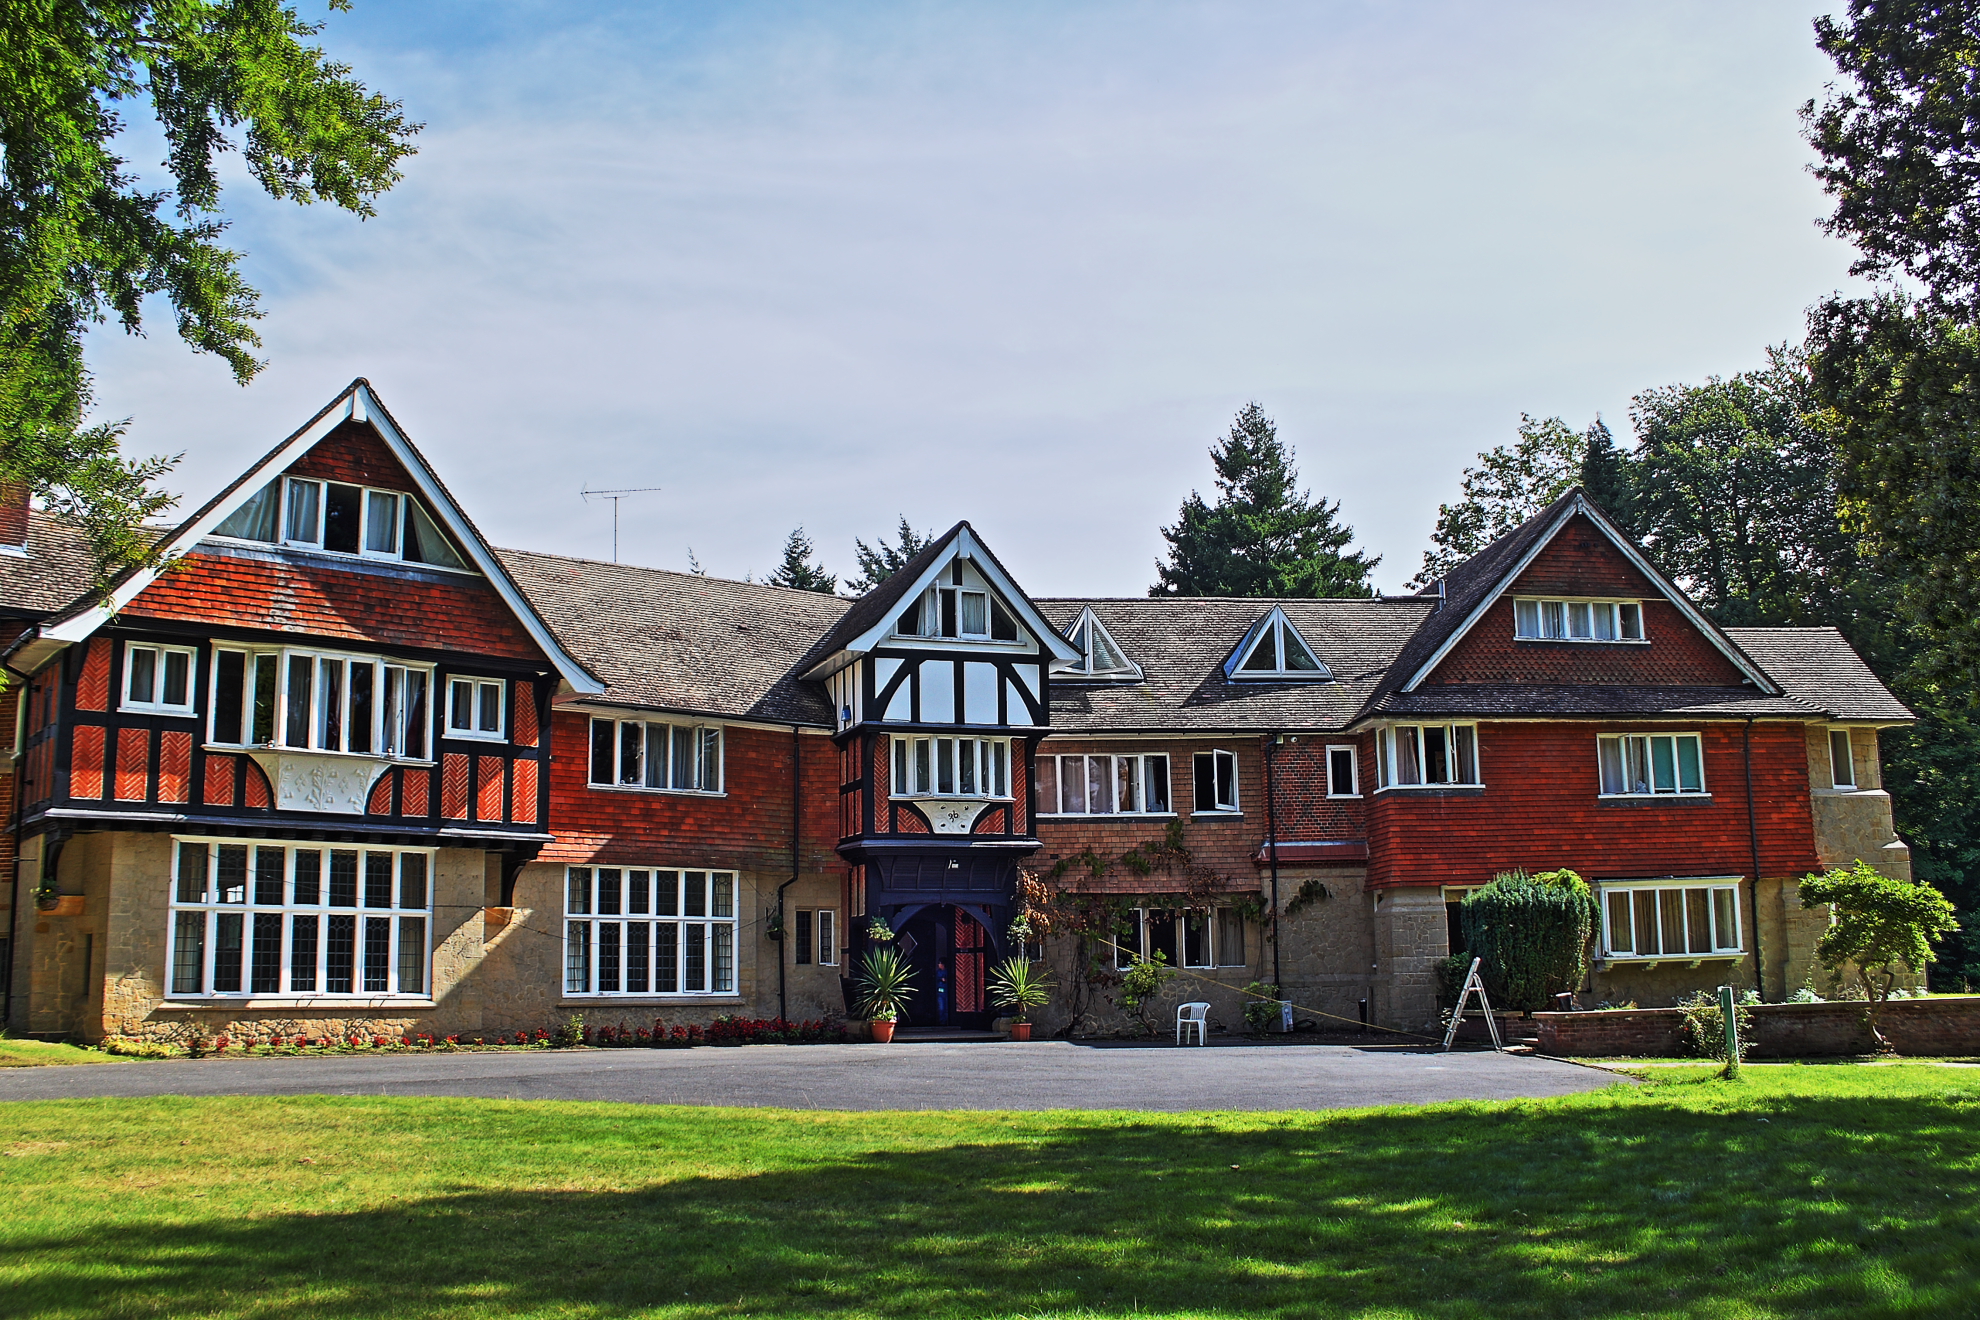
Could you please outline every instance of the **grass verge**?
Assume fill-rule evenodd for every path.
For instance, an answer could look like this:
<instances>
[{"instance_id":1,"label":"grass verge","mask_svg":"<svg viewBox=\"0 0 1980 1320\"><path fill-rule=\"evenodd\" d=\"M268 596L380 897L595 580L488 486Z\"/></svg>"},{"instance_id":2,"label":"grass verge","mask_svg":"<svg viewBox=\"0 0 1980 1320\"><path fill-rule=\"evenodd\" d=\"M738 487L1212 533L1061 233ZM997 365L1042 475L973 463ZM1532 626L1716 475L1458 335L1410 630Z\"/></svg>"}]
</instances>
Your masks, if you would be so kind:
<instances>
[{"instance_id":1,"label":"grass verge","mask_svg":"<svg viewBox=\"0 0 1980 1320\"><path fill-rule=\"evenodd\" d=\"M102 1052L64 1043L17 1039L0 1036L0 1067L38 1066L56 1064L110 1063L119 1061Z\"/></svg>"},{"instance_id":2,"label":"grass verge","mask_svg":"<svg viewBox=\"0 0 1980 1320\"><path fill-rule=\"evenodd\" d=\"M858 1113L336 1097L23 1102L2 1107L0 1289L8 1314L48 1316L1059 1316L1948 1316L1980 1313L1980 1080L1956 1069L1900 1067L1754 1069L1736 1082L1660 1069L1650 1082L1556 1100L1302 1114Z\"/></svg>"}]
</instances>

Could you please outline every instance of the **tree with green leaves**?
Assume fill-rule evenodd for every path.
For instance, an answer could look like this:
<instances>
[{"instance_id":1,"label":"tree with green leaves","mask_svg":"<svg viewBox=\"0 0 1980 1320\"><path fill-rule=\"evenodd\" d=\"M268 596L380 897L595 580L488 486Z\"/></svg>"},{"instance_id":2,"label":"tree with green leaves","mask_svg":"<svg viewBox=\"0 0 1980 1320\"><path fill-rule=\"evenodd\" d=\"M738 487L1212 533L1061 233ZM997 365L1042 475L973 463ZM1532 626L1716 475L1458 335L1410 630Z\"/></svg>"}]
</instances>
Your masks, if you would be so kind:
<instances>
[{"instance_id":1,"label":"tree with green leaves","mask_svg":"<svg viewBox=\"0 0 1980 1320\"><path fill-rule=\"evenodd\" d=\"M256 374L258 295L239 271L242 254L222 245L221 156L239 150L248 172L270 196L306 204L323 201L368 218L374 198L394 185L419 127L306 40L322 30L276 0L25 1L0 7L0 482L26 486L87 530L104 575L146 556L152 544L137 525L176 502L151 488L176 459L127 460L119 450L126 422L83 427L93 394L82 348L85 330L114 316L128 333L140 333L143 299L163 293L188 346L221 357L243 385ZM128 107L147 105L165 144L169 188L147 188L128 167Z\"/></svg>"},{"instance_id":2,"label":"tree with green leaves","mask_svg":"<svg viewBox=\"0 0 1980 1320\"><path fill-rule=\"evenodd\" d=\"M1193 491L1174 526L1160 529L1170 548L1168 563L1158 563L1158 582L1148 590L1151 596L1367 597L1375 594L1367 579L1380 560L1348 549L1354 539L1353 528L1337 521L1340 506L1299 490L1293 450L1277 438L1275 425L1253 401L1236 416L1227 436L1212 445L1210 455L1216 472L1217 502L1211 506Z\"/></svg>"},{"instance_id":3,"label":"tree with green leaves","mask_svg":"<svg viewBox=\"0 0 1980 1320\"><path fill-rule=\"evenodd\" d=\"M1860 859L1851 865L1804 877L1799 886L1803 905L1829 905L1833 922L1816 943L1816 954L1836 975L1853 974L1871 1007L1870 1025L1880 1047L1889 1047L1877 1025L1876 1012L1888 1000L1901 972L1922 973L1934 956L1930 944L1955 929L1954 907L1937 889L1920 881L1887 877Z\"/></svg>"},{"instance_id":4,"label":"tree with green leaves","mask_svg":"<svg viewBox=\"0 0 1980 1320\"><path fill-rule=\"evenodd\" d=\"M876 539L876 544L871 546L855 537L855 556L861 571L859 577L846 581L847 591L859 596L871 590L903 567L932 541L932 533L916 533L903 514L899 521L896 544L889 545L884 536Z\"/></svg>"},{"instance_id":5,"label":"tree with green leaves","mask_svg":"<svg viewBox=\"0 0 1980 1320\"><path fill-rule=\"evenodd\" d=\"M814 547L801 525L790 533L785 544L782 563L766 580L771 585L826 594L834 594L837 583L836 577L826 572L822 563L813 563Z\"/></svg>"},{"instance_id":6,"label":"tree with green leaves","mask_svg":"<svg viewBox=\"0 0 1980 1320\"><path fill-rule=\"evenodd\" d=\"M1522 413L1515 442L1480 453L1478 465L1466 468L1461 481L1462 498L1454 504L1442 504L1421 569L1410 585L1425 588L1539 512L1578 482L1593 442L1609 440L1607 428L1599 418L1584 432L1577 432L1558 416L1540 420Z\"/></svg>"},{"instance_id":7,"label":"tree with green leaves","mask_svg":"<svg viewBox=\"0 0 1980 1320\"><path fill-rule=\"evenodd\" d=\"M1639 444L1630 459L1631 513L1642 542L1657 564L1723 625L1800 626L1828 623L1858 635L1857 614L1884 608L1865 599L1871 582L1854 538L1842 529L1839 514L1834 436L1815 399L1805 361L1795 349L1775 348L1766 368L1692 385L1676 385L1643 391L1631 403L1631 418Z\"/></svg>"},{"instance_id":8,"label":"tree with green leaves","mask_svg":"<svg viewBox=\"0 0 1980 1320\"><path fill-rule=\"evenodd\" d=\"M1980 4L1973 0L1851 0L1842 21L1826 16L1815 19L1816 45L1832 60L1845 82L1829 87L1820 106L1812 98L1801 110L1805 136L1822 160L1811 170L1837 205L1822 227L1859 251L1851 273L1883 278L1906 274L1923 284L1931 310L1980 321L1980 86L1973 73L1980 51Z\"/></svg>"}]
</instances>

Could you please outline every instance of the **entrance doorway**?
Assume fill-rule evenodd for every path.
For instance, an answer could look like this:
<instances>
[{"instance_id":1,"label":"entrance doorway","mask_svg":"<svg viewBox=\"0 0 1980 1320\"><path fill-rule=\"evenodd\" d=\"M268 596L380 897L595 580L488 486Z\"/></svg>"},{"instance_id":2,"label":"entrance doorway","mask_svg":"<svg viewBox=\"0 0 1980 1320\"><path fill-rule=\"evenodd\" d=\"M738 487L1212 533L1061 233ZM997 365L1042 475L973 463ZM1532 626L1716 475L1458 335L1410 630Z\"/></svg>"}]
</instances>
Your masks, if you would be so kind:
<instances>
[{"instance_id":1,"label":"entrance doorway","mask_svg":"<svg viewBox=\"0 0 1980 1320\"><path fill-rule=\"evenodd\" d=\"M972 915L954 906L943 904L924 908L905 924L897 939L905 958L914 971L913 991L905 1012L905 1025L986 1031L996 1014L986 993L987 964L991 951L987 930Z\"/></svg>"}]
</instances>

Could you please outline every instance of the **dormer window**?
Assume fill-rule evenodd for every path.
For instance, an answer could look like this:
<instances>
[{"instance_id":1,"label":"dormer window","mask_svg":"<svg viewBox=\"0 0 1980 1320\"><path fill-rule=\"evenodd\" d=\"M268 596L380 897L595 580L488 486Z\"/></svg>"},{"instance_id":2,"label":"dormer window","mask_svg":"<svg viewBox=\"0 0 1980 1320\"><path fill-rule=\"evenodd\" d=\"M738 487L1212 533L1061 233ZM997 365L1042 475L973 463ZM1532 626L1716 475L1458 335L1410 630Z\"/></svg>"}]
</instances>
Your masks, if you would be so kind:
<instances>
[{"instance_id":1,"label":"dormer window","mask_svg":"<svg viewBox=\"0 0 1980 1320\"><path fill-rule=\"evenodd\" d=\"M1250 631L1226 668L1227 677L1235 679L1284 679L1327 682L1334 681L1331 672L1318 658L1283 611L1276 607Z\"/></svg>"},{"instance_id":2,"label":"dormer window","mask_svg":"<svg viewBox=\"0 0 1980 1320\"><path fill-rule=\"evenodd\" d=\"M1602 642L1640 642L1645 640L1641 604L1635 601L1617 601L1519 598L1514 601L1515 636L1520 639Z\"/></svg>"},{"instance_id":3,"label":"dormer window","mask_svg":"<svg viewBox=\"0 0 1980 1320\"><path fill-rule=\"evenodd\" d=\"M1124 678L1141 679L1143 675L1139 667L1128 660L1090 607L1081 612L1067 638L1073 647L1080 651L1082 658L1078 663L1060 672L1062 676L1087 676L1099 678Z\"/></svg>"},{"instance_id":4,"label":"dormer window","mask_svg":"<svg viewBox=\"0 0 1980 1320\"><path fill-rule=\"evenodd\" d=\"M469 566L416 498L405 493L288 476L271 482L214 529L214 535L376 559L398 560L464 571Z\"/></svg>"},{"instance_id":5,"label":"dormer window","mask_svg":"<svg viewBox=\"0 0 1980 1320\"><path fill-rule=\"evenodd\" d=\"M1016 621L995 594L979 583L967 581L961 559L948 566L947 581L928 588L899 617L896 634L908 637L970 639L1012 642L1019 640Z\"/></svg>"}]
</instances>

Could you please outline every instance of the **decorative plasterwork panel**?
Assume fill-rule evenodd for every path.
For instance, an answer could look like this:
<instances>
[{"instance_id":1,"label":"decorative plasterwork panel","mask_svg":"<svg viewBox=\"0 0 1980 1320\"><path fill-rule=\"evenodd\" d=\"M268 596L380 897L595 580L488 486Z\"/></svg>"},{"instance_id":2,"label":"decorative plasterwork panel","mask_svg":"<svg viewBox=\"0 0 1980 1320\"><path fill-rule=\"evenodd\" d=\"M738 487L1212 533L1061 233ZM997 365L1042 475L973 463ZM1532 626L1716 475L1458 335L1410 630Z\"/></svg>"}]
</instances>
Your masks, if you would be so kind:
<instances>
[{"instance_id":1,"label":"decorative plasterwork panel","mask_svg":"<svg viewBox=\"0 0 1980 1320\"><path fill-rule=\"evenodd\" d=\"M967 835L979 815L990 804L988 800L943 798L939 799L918 799L917 804L929 821L934 834Z\"/></svg>"},{"instance_id":2,"label":"decorative plasterwork panel","mask_svg":"<svg viewBox=\"0 0 1980 1320\"><path fill-rule=\"evenodd\" d=\"M371 787L390 765L389 761L366 757L281 750L250 752L251 757L261 766L274 788L275 808L282 810L364 815Z\"/></svg>"}]
</instances>

